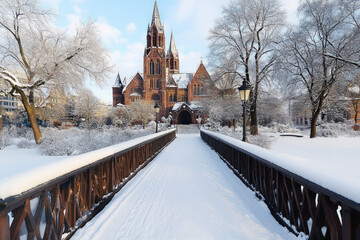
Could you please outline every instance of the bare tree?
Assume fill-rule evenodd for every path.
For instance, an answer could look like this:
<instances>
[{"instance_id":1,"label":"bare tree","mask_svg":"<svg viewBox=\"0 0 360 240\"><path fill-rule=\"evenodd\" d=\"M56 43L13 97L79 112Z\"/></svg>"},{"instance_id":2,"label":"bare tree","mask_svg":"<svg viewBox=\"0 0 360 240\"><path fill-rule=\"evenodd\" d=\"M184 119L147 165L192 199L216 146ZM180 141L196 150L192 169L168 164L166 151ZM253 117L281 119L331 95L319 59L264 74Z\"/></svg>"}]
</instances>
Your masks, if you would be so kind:
<instances>
[{"instance_id":1,"label":"bare tree","mask_svg":"<svg viewBox=\"0 0 360 240\"><path fill-rule=\"evenodd\" d=\"M71 35L53 25L54 17L50 12L42 9L39 0L2 0L0 11L0 59L2 66L0 70L0 81L6 82L7 87L0 90L4 93L19 97L28 115L37 144L41 142L41 134L36 119L36 108L47 104L48 100L53 89L60 88L75 88L82 87L86 78L89 77L99 84L103 83L110 68L108 54L101 44L93 21L89 21L77 29L75 33ZM21 71L26 77L22 82L13 71Z\"/></svg>"},{"instance_id":2,"label":"bare tree","mask_svg":"<svg viewBox=\"0 0 360 240\"><path fill-rule=\"evenodd\" d=\"M272 72L276 57L274 52L282 27L284 23L285 15L281 10L280 5L278 1L262 0L252 0L248 1L242 0L231 1L228 6L223 9L223 14L222 18L218 20L215 26L210 32L210 46L214 70L224 74L229 73L236 74L237 78L246 82L252 86L250 114L251 118L251 134L258 135L257 104L260 86L264 80L269 78L269 74ZM229 66L229 61L232 62Z\"/></svg>"},{"instance_id":3,"label":"bare tree","mask_svg":"<svg viewBox=\"0 0 360 240\"><path fill-rule=\"evenodd\" d=\"M89 129L98 121L99 117L97 114L99 112L101 105L100 100L95 96L91 90L87 89L83 89L78 92L79 96L79 100L75 103L74 114L80 117L81 118L83 118L87 128Z\"/></svg>"},{"instance_id":4,"label":"bare tree","mask_svg":"<svg viewBox=\"0 0 360 240\"><path fill-rule=\"evenodd\" d=\"M151 120L154 120L154 104L151 102L147 102L143 100L139 100L135 102L132 102L130 106L131 110L131 121L141 121L145 130L146 127L146 123Z\"/></svg>"},{"instance_id":5,"label":"bare tree","mask_svg":"<svg viewBox=\"0 0 360 240\"><path fill-rule=\"evenodd\" d=\"M360 42L360 2L357 0L344 0L340 1L342 6L340 10L344 12L344 17L346 17L346 27L344 30L347 32L346 35L347 42L350 42L354 44L344 44L337 48L337 45L333 46L329 40L330 46L325 54L325 56L341 61L354 66L360 69L360 45L356 43Z\"/></svg>"},{"instance_id":6,"label":"bare tree","mask_svg":"<svg viewBox=\"0 0 360 240\"><path fill-rule=\"evenodd\" d=\"M301 17L300 25L289 31L282 47L283 65L286 70L289 74L288 82L288 86L299 91L305 91L311 104L311 129L310 138L316 137L316 124L319 116L324 105L325 100L330 94L335 83L344 78L344 74L347 69L344 62L327 56L329 49L344 49L350 44L354 44L351 40L353 35L351 26L349 26L348 20L350 16L345 10L345 6L342 1L332 0L306 0L299 6L299 13Z\"/></svg>"}]
</instances>

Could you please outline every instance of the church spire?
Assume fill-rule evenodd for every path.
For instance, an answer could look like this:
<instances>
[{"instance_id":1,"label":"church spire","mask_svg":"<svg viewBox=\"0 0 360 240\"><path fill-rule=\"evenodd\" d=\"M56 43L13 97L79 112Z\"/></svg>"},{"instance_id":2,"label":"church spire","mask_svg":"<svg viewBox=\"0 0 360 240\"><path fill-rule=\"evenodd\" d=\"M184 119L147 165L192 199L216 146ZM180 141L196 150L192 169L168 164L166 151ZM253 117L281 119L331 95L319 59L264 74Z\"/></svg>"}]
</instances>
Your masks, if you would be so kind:
<instances>
[{"instance_id":1,"label":"church spire","mask_svg":"<svg viewBox=\"0 0 360 240\"><path fill-rule=\"evenodd\" d=\"M155 25L158 31L161 32L163 31L163 27L161 23L159 12L157 4L157 1L155 0L154 6L152 19L151 26L155 23Z\"/></svg>"},{"instance_id":2,"label":"church spire","mask_svg":"<svg viewBox=\"0 0 360 240\"><path fill-rule=\"evenodd\" d=\"M118 75L117 75L115 83L113 87L123 87L123 84L121 80L121 79L119 72Z\"/></svg>"},{"instance_id":3,"label":"church spire","mask_svg":"<svg viewBox=\"0 0 360 240\"><path fill-rule=\"evenodd\" d=\"M178 58L178 53L175 42L173 35L173 31L171 29L170 47L169 45L168 53L166 54L170 55L171 52L175 58Z\"/></svg>"}]
</instances>

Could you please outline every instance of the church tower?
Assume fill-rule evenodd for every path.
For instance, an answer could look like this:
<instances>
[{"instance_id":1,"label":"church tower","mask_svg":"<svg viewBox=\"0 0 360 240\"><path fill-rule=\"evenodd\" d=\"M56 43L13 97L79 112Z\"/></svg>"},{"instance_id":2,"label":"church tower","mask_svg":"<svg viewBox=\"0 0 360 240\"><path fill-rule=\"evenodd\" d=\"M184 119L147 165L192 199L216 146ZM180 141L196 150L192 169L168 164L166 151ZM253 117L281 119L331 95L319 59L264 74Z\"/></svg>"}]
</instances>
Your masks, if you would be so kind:
<instances>
[{"instance_id":1,"label":"church tower","mask_svg":"<svg viewBox=\"0 0 360 240\"><path fill-rule=\"evenodd\" d=\"M166 58L167 66L168 70L169 68L169 73L173 73L177 74L180 73L179 68L179 56L178 52L176 48L175 41L173 36L173 32L171 32L170 46L169 47Z\"/></svg>"},{"instance_id":2,"label":"church tower","mask_svg":"<svg viewBox=\"0 0 360 240\"><path fill-rule=\"evenodd\" d=\"M146 101L150 101L153 100L159 104L162 112L166 109L166 67L165 44L165 33L163 24L161 22L158 8L156 0L155 1L152 19L151 24L148 25L147 35L146 40L146 46L144 52L144 77L144 83L143 96Z\"/></svg>"},{"instance_id":3,"label":"church tower","mask_svg":"<svg viewBox=\"0 0 360 240\"><path fill-rule=\"evenodd\" d=\"M124 104L124 95L122 93L123 90L125 85L122 82L119 74L118 72L115 83L112 89L113 89L113 107L116 107L118 103L119 104Z\"/></svg>"}]
</instances>

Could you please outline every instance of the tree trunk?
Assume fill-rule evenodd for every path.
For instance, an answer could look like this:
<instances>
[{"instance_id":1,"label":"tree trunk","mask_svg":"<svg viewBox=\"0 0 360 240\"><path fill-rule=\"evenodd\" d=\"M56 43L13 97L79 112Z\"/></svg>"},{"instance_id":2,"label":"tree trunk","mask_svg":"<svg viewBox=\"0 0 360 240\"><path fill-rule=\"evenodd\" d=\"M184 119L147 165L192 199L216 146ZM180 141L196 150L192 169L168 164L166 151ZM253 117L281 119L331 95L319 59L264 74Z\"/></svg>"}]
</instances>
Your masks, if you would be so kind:
<instances>
[{"instance_id":1,"label":"tree trunk","mask_svg":"<svg viewBox=\"0 0 360 240\"><path fill-rule=\"evenodd\" d=\"M317 120L320 114L321 107L320 106L317 110L312 113L311 126L310 138L315 138L316 136L316 126Z\"/></svg>"},{"instance_id":2,"label":"tree trunk","mask_svg":"<svg viewBox=\"0 0 360 240\"><path fill-rule=\"evenodd\" d=\"M258 85L259 84L255 83L255 86L252 93L252 101L250 109L250 131L251 135L258 135L258 128L257 111L257 103L258 89Z\"/></svg>"},{"instance_id":3,"label":"tree trunk","mask_svg":"<svg viewBox=\"0 0 360 240\"><path fill-rule=\"evenodd\" d=\"M39 144L42 142L42 135L40 131L39 127L37 123L36 116L36 112L35 108L28 104L27 99L22 98L22 102L27 113L33 132L36 143Z\"/></svg>"},{"instance_id":4,"label":"tree trunk","mask_svg":"<svg viewBox=\"0 0 360 240\"><path fill-rule=\"evenodd\" d=\"M254 102L251 104L250 111L250 131L251 135L258 135L258 128L257 113L257 109L256 102Z\"/></svg>"},{"instance_id":5,"label":"tree trunk","mask_svg":"<svg viewBox=\"0 0 360 240\"><path fill-rule=\"evenodd\" d=\"M355 124L357 124L358 120L357 121L358 117L358 105L356 105L355 110L355 117L354 115Z\"/></svg>"}]
</instances>

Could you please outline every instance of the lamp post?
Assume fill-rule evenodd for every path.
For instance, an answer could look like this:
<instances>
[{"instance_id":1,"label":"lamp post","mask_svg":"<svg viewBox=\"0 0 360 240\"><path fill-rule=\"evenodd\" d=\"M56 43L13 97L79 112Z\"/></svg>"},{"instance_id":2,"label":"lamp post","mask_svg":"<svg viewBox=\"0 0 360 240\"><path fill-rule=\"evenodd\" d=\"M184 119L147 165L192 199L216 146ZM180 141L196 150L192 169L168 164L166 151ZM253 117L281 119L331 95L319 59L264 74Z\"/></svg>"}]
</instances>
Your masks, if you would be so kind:
<instances>
[{"instance_id":1,"label":"lamp post","mask_svg":"<svg viewBox=\"0 0 360 240\"><path fill-rule=\"evenodd\" d=\"M249 98L250 93L251 89L251 87L247 85L245 81L243 81L243 85L238 88L240 95L241 100L243 105L243 137L242 141L247 142L246 133L246 104Z\"/></svg>"},{"instance_id":2,"label":"lamp post","mask_svg":"<svg viewBox=\"0 0 360 240\"><path fill-rule=\"evenodd\" d=\"M0 113L0 131L2 131L3 125L3 117Z\"/></svg>"},{"instance_id":3,"label":"lamp post","mask_svg":"<svg viewBox=\"0 0 360 240\"><path fill-rule=\"evenodd\" d=\"M156 134L158 131L158 114L160 110L160 108L157 103L156 103L154 107L154 108L156 115L156 120L155 118L156 122Z\"/></svg>"}]
</instances>

